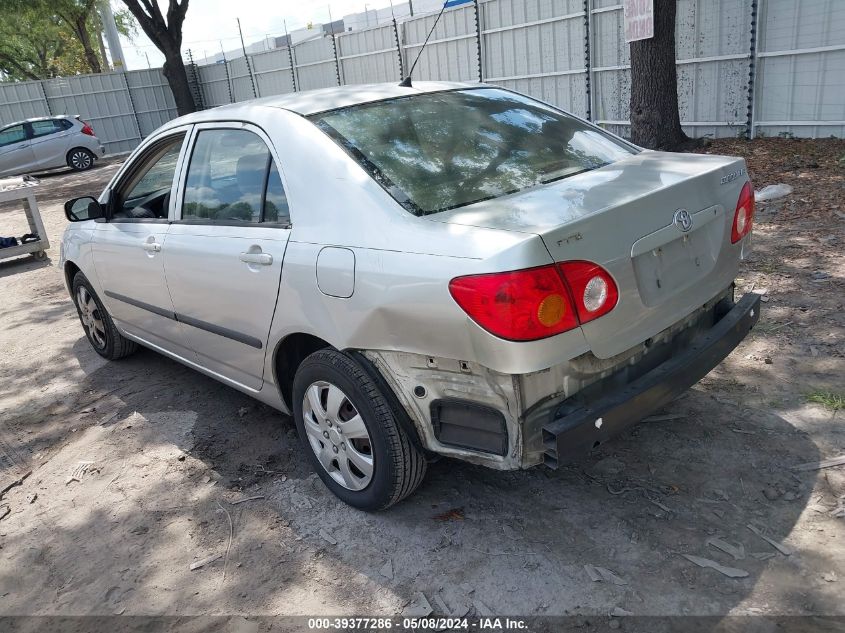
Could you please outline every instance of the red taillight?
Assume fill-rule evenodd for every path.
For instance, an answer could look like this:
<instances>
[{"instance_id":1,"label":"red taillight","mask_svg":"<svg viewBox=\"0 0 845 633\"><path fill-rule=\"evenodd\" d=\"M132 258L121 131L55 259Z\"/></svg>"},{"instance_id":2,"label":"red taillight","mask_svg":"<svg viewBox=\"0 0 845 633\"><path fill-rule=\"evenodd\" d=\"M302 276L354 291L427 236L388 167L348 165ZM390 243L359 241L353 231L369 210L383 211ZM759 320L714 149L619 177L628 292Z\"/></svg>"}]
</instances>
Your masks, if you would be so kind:
<instances>
[{"instance_id":1,"label":"red taillight","mask_svg":"<svg viewBox=\"0 0 845 633\"><path fill-rule=\"evenodd\" d=\"M754 191L751 182L746 182L741 191L733 219L731 235L731 242L736 243L748 234L751 230L755 208Z\"/></svg>"},{"instance_id":2,"label":"red taillight","mask_svg":"<svg viewBox=\"0 0 845 633\"><path fill-rule=\"evenodd\" d=\"M615 306L618 300L618 288L609 273L600 266L589 261L570 261L557 264L560 269L570 288L577 308L579 320L583 324L593 320L611 311Z\"/></svg>"},{"instance_id":3,"label":"red taillight","mask_svg":"<svg viewBox=\"0 0 845 633\"><path fill-rule=\"evenodd\" d=\"M95 134L93 128L87 123L83 121L83 127L81 131L82 134L85 134L91 136L95 136Z\"/></svg>"},{"instance_id":4,"label":"red taillight","mask_svg":"<svg viewBox=\"0 0 845 633\"><path fill-rule=\"evenodd\" d=\"M549 337L575 328L610 311L618 300L618 290L610 275L601 267L590 262L575 261L516 271L465 276L453 279L449 285L451 295L462 309L483 328L495 335L508 340L527 341Z\"/></svg>"}]
</instances>

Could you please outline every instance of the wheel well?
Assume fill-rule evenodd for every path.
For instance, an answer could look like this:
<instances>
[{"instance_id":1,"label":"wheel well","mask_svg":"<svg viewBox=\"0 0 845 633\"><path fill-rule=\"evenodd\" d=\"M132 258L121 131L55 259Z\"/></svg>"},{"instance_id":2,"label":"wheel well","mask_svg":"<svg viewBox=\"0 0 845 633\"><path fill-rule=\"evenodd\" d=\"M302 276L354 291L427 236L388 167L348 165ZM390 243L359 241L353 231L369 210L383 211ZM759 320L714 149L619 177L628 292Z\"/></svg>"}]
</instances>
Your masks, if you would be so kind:
<instances>
[{"instance_id":1,"label":"wheel well","mask_svg":"<svg viewBox=\"0 0 845 633\"><path fill-rule=\"evenodd\" d=\"M71 295L73 294L73 280L75 276L81 269L74 263L69 260L65 265L64 272L66 280L66 285L68 290Z\"/></svg>"},{"instance_id":2,"label":"wheel well","mask_svg":"<svg viewBox=\"0 0 845 633\"><path fill-rule=\"evenodd\" d=\"M275 356L275 363L277 384L283 399L289 410L293 411L292 402L292 392L294 379L297 369L304 359L314 352L327 347L332 347L329 343L315 336L297 332L286 337L277 346Z\"/></svg>"},{"instance_id":3,"label":"wheel well","mask_svg":"<svg viewBox=\"0 0 845 633\"><path fill-rule=\"evenodd\" d=\"M82 150L89 154L92 158L92 159L96 161L96 154L90 150L81 146L77 146L70 149L66 154L66 161L67 163L70 159L71 154L77 150Z\"/></svg>"}]
</instances>

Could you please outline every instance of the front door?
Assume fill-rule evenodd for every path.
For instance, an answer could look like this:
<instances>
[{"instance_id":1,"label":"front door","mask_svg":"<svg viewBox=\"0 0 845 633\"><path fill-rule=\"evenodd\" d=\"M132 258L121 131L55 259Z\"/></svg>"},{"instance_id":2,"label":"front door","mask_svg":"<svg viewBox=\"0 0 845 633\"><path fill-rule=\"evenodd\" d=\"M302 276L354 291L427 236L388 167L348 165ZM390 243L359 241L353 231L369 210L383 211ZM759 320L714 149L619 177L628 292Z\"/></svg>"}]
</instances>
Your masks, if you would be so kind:
<instances>
[{"instance_id":1,"label":"front door","mask_svg":"<svg viewBox=\"0 0 845 633\"><path fill-rule=\"evenodd\" d=\"M182 325L176 321L165 277L163 253L166 243L177 170L188 130L183 129L156 141L132 162L113 189L109 204L110 218L105 222L97 222L93 242L94 263L108 311L126 332L163 349L194 361L195 357L184 341Z\"/></svg>"},{"instance_id":2,"label":"front door","mask_svg":"<svg viewBox=\"0 0 845 633\"><path fill-rule=\"evenodd\" d=\"M25 173L33 168L34 155L30 146L31 142L29 138L24 124L17 124L0 130L0 177L5 176Z\"/></svg>"},{"instance_id":3,"label":"front door","mask_svg":"<svg viewBox=\"0 0 845 633\"><path fill-rule=\"evenodd\" d=\"M287 205L281 178L267 138L259 129L244 123L196 125L190 162L186 169L184 189L178 202L177 219L171 226L163 252L165 271L177 319L186 326L187 339L204 367L251 389L261 389L267 340L278 297L283 258L290 232Z\"/></svg>"}]
</instances>

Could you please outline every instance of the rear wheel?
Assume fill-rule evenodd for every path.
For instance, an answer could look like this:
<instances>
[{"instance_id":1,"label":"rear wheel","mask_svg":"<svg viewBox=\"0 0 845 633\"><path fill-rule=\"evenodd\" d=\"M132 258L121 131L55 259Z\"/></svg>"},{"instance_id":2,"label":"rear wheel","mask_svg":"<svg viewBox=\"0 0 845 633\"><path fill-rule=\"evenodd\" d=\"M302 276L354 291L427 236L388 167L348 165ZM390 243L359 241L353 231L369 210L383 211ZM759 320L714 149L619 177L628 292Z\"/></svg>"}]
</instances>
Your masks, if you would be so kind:
<instances>
[{"instance_id":1,"label":"rear wheel","mask_svg":"<svg viewBox=\"0 0 845 633\"><path fill-rule=\"evenodd\" d=\"M111 318L83 273L78 272L73 279L72 290L75 305L87 337L92 346L98 354L109 360L116 360L129 355L137 350L137 343L126 338L118 331Z\"/></svg>"},{"instance_id":2,"label":"rear wheel","mask_svg":"<svg viewBox=\"0 0 845 633\"><path fill-rule=\"evenodd\" d=\"M67 155L67 163L70 168L76 171L84 171L93 167L95 159L94 154L85 148L73 148Z\"/></svg>"},{"instance_id":3,"label":"rear wheel","mask_svg":"<svg viewBox=\"0 0 845 633\"><path fill-rule=\"evenodd\" d=\"M314 353L303 361L295 376L293 390L294 415L300 438L317 473L332 492L349 505L368 511L385 509L411 494L422 481L426 468L425 456L413 445L397 419L398 412L391 407L387 398L360 365L349 356L338 351L325 349Z\"/></svg>"}]
</instances>

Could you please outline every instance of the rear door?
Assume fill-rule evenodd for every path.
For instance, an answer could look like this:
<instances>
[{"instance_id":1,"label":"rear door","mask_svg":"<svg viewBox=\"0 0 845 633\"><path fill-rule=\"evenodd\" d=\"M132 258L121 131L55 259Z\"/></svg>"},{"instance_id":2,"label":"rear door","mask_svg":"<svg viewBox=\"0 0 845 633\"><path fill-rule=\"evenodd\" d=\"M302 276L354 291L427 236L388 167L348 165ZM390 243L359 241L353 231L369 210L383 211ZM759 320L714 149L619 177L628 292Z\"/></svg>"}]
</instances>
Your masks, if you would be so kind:
<instances>
[{"instance_id":1,"label":"rear door","mask_svg":"<svg viewBox=\"0 0 845 633\"><path fill-rule=\"evenodd\" d=\"M240 123L214 123L195 126L190 155L179 196L176 220L171 226L163 252L166 276L177 319L186 326L186 342L193 348L205 368L252 389L259 389L263 383L265 348L278 297L283 258L290 232L289 214L278 162L268 137L257 127Z\"/></svg>"},{"instance_id":2,"label":"rear door","mask_svg":"<svg viewBox=\"0 0 845 633\"><path fill-rule=\"evenodd\" d=\"M25 124L21 123L4 128L0 132L0 176L12 175L25 173L33 167L34 155L30 146L31 142L26 130Z\"/></svg>"},{"instance_id":3,"label":"rear door","mask_svg":"<svg viewBox=\"0 0 845 633\"><path fill-rule=\"evenodd\" d=\"M176 320L165 277L163 253L173 209L174 192L190 127L169 132L153 142L136 157L116 182L112 190L109 205L111 216L107 222L97 222L93 240L94 263L108 310L125 331L153 345L193 361L195 357L190 347L185 344L183 326Z\"/></svg>"},{"instance_id":4,"label":"rear door","mask_svg":"<svg viewBox=\"0 0 845 633\"><path fill-rule=\"evenodd\" d=\"M31 132L31 147L33 152L36 169L44 169L60 167L66 164L66 154L68 149L69 137L72 133L73 124L65 119L46 119L48 120L32 121L29 125Z\"/></svg>"}]
</instances>

